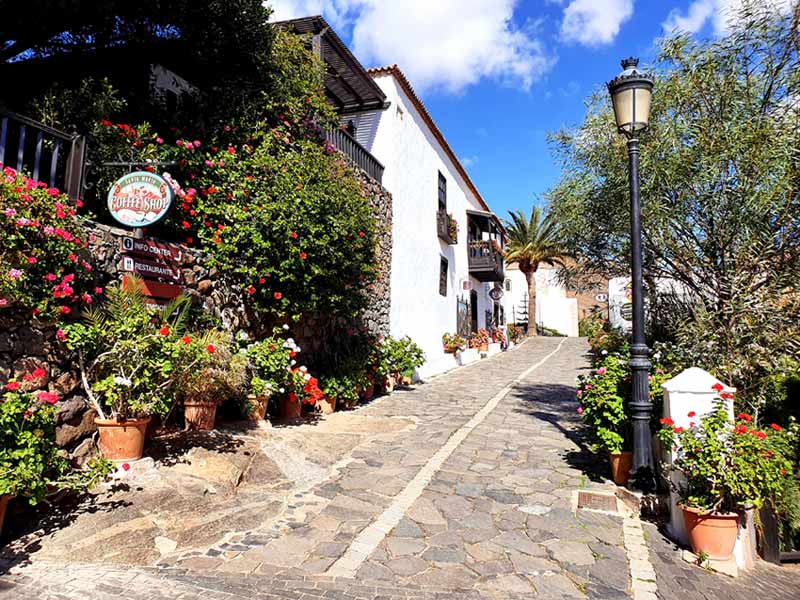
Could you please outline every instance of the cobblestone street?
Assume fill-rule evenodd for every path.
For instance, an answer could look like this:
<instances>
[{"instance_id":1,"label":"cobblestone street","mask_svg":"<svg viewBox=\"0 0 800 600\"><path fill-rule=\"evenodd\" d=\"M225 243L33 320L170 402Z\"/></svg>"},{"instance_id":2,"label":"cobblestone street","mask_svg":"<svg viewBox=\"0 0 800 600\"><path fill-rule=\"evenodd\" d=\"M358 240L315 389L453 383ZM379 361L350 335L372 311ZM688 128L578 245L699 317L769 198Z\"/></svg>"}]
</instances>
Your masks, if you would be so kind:
<instances>
[{"instance_id":1,"label":"cobblestone street","mask_svg":"<svg viewBox=\"0 0 800 600\"><path fill-rule=\"evenodd\" d=\"M34 551L0 580L0 597L42 600L117 599L149 600L355 598L613 598L709 600L713 598L773 600L798 597L800 570L760 565L756 573L733 581L683 563L678 552L648 523L644 534L658 582L641 577L634 587L631 577L634 562L630 562L629 532L621 516L575 509L578 490L614 491L594 457L582 450L574 393L575 377L587 366L585 341L573 338L542 338L527 342L517 349L439 377L411 390L399 391L358 409L353 415L379 419L402 417L414 419L416 426L367 437L333 465L330 476L293 495L280 512L251 529L229 531L220 539L201 547L164 552L153 564L83 563L77 554L39 560Z\"/></svg>"}]
</instances>

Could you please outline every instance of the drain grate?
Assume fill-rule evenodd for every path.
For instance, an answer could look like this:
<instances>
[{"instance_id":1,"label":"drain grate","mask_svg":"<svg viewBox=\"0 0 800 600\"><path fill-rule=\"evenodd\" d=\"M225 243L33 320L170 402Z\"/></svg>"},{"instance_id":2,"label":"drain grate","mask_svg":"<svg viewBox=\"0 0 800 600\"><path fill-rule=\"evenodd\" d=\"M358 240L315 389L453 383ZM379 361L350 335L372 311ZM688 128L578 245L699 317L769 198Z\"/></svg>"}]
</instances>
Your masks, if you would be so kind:
<instances>
[{"instance_id":1,"label":"drain grate","mask_svg":"<svg viewBox=\"0 0 800 600\"><path fill-rule=\"evenodd\" d=\"M577 509L585 509L616 513L617 511L617 499L615 495L603 493L586 491L579 491L578 496Z\"/></svg>"}]
</instances>

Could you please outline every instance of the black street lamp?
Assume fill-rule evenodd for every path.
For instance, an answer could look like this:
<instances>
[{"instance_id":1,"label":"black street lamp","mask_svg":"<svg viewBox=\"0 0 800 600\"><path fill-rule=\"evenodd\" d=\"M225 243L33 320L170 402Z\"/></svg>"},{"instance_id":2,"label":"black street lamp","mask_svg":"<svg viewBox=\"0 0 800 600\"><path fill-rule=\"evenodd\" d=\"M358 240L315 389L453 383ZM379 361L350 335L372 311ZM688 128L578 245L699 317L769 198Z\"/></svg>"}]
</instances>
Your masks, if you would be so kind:
<instances>
[{"instance_id":1,"label":"black street lamp","mask_svg":"<svg viewBox=\"0 0 800 600\"><path fill-rule=\"evenodd\" d=\"M648 128L651 99L654 82L652 77L638 70L638 58L629 58L621 61L623 72L607 84L612 100L618 131L626 136L629 156L629 173L631 216L631 247L633 326L630 367L632 372L632 400L630 405L633 428L634 453L631 482L632 486L644 492L654 492L655 484L650 422L653 406L650 400L648 379L651 366L644 328L644 305L642 267L641 216L639 189L639 134Z\"/></svg>"}]
</instances>

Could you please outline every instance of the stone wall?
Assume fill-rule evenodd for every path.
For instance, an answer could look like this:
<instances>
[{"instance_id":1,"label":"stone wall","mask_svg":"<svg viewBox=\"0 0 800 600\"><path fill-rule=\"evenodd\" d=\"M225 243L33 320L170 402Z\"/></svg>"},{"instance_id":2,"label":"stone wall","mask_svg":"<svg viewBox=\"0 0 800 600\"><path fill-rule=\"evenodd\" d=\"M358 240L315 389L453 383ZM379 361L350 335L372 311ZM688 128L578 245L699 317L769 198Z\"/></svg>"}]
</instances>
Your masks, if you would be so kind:
<instances>
[{"instance_id":1,"label":"stone wall","mask_svg":"<svg viewBox=\"0 0 800 600\"><path fill-rule=\"evenodd\" d=\"M93 420L95 413L90 408L75 366L67 359L55 337L56 327L36 320L31 321L29 311L0 310L0 387L10 378L21 380L22 376L42 367L47 375L34 381L22 381L23 391L46 390L60 394L57 419L57 443L80 462L95 452L92 435L96 430ZM203 307L221 322L228 331L251 330L256 320L242 300L247 294L213 267L205 266L203 253L197 249L182 247L181 271L184 289L195 305ZM391 195L362 171L357 170L356 174L377 218L377 256L379 263L379 279L369 291L369 303L360 323L376 335L388 335L389 329L392 205ZM99 284L104 286L120 280L120 238L131 233L126 230L91 222L87 227L89 231L89 251L92 255ZM302 323L298 337L308 353L312 352L319 341L319 332L322 319Z\"/></svg>"}]
</instances>

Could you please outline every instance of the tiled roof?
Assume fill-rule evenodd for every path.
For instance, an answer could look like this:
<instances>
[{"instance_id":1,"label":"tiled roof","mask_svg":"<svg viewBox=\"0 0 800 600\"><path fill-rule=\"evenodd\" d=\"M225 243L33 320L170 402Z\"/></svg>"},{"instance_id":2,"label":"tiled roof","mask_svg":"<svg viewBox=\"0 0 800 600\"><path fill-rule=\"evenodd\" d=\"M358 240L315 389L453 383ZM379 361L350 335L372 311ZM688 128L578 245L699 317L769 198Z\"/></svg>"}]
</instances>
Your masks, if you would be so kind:
<instances>
[{"instance_id":1,"label":"tiled roof","mask_svg":"<svg viewBox=\"0 0 800 600\"><path fill-rule=\"evenodd\" d=\"M394 65L367 69L368 74L374 77L385 75L393 75L412 102L433 134L455 166L457 170L480 203L486 211L492 212L452 149L432 118L421 100L417 95L409 81L398 65ZM498 218L501 229L503 227Z\"/></svg>"}]
</instances>

